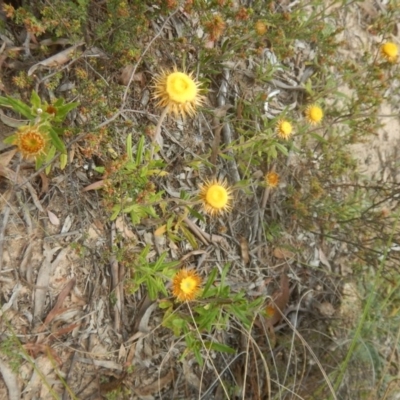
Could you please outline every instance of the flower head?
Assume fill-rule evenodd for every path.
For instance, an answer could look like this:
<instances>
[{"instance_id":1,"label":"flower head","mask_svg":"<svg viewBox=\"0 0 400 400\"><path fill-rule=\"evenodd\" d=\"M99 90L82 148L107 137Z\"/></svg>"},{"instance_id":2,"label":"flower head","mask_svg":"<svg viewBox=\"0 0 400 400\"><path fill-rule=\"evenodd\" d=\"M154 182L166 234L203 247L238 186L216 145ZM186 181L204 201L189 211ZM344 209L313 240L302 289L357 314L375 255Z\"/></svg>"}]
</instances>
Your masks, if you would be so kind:
<instances>
[{"instance_id":1,"label":"flower head","mask_svg":"<svg viewBox=\"0 0 400 400\"><path fill-rule=\"evenodd\" d=\"M380 47L381 54L386 60L392 63L396 62L398 57L398 47L395 43L391 42L386 42Z\"/></svg>"},{"instance_id":2,"label":"flower head","mask_svg":"<svg viewBox=\"0 0 400 400\"><path fill-rule=\"evenodd\" d=\"M173 279L172 288L173 296L179 301L190 301L196 298L200 291L200 287L202 280L200 276L196 272L192 270L182 269L175 275Z\"/></svg>"},{"instance_id":3,"label":"flower head","mask_svg":"<svg viewBox=\"0 0 400 400\"><path fill-rule=\"evenodd\" d=\"M258 20L255 24L255 30L258 35L264 35L267 31L267 26L265 22L261 20Z\"/></svg>"},{"instance_id":4,"label":"flower head","mask_svg":"<svg viewBox=\"0 0 400 400\"><path fill-rule=\"evenodd\" d=\"M312 104L307 107L305 111L305 115L307 120L310 124L315 125L319 124L322 120L324 116L324 115L323 111L321 107L315 104Z\"/></svg>"},{"instance_id":5,"label":"flower head","mask_svg":"<svg viewBox=\"0 0 400 400\"><path fill-rule=\"evenodd\" d=\"M272 188L276 188L278 186L279 182L280 179L278 174L276 172L272 171L265 175L265 181L268 187Z\"/></svg>"},{"instance_id":6,"label":"flower head","mask_svg":"<svg viewBox=\"0 0 400 400\"><path fill-rule=\"evenodd\" d=\"M158 101L157 105L161 107L168 107L168 112L172 113L176 116L180 114L184 117L187 115L192 116L195 114L197 106L201 105L204 101L204 96L201 95L199 87L200 83L194 79L192 74L187 74L183 72L178 72L175 68L173 72L167 71L162 71L159 75L155 77L155 81L154 86L155 92L153 97Z\"/></svg>"},{"instance_id":7,"label":"flower head","mask_svg":"<svg viewBox=\"0 0 400 400\"><path fill-rule=\"evenodd\" d=\"M221 182L215 179L211 181L205 181L200 187L200 197L204 211L212 216L217 215L226 211L230 211L231 209L232 191L225 180Z\"/></svg>"},{"instance_id":8,"label":"flower head","mask_svg":"<svg viewBox=\"0 0 400 400\"><path fill-rule=\"evenodd\" d=\"M44 134L35 126L28 126L19 127L19 131L15 134L15 138L14 143L25 158L36 158L45 152L48 140L45 134Z\"/></svg>"},{"instance_id":9,"label":"flower head","mask_svg":"<svg viewBox=\"0 0 400 400\"><path fill-rule=\"evenodd\" d=\"M288 140L289 138L292 134L293 129L292 125L289 121L281 119L282 120L279 120L276 127L276 131L278 136L283 139Z\"/></svg>"},{"instance_id":10,"label":"flower head","mask_svg":"<svg viewBox=\"0 0 400 400\"><path fill-rule=\"evenodd\" d=\"M221 17L220 15L215 15L210 22L205 23L205 26L210 36L210 41L214 41L218 40L221 36L224 30L226 25L224 21Z\"/></svg>"}]
</instances>

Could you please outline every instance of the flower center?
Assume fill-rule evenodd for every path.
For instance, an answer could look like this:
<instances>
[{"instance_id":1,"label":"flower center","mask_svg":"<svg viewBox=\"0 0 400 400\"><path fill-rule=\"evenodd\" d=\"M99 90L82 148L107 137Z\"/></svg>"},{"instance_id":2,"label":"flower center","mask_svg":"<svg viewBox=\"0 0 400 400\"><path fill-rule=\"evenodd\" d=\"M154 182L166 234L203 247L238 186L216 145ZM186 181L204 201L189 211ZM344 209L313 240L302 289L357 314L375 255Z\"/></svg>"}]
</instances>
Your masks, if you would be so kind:
<instances>
[{"instance_id":1,"label":"flower center","mask_svg":"<svg viewBox=\"0 0 400 400\"><path fill-rule=\"evenodd\" d=\"M227 190L223 187L219 185L212 185L208 190L206 196L206 200L208 204L215 208L219 209L225 207L228 201L228 195Z\"/></svg>"},{"instance_id":2,"label":"flower center","mask_svg":"<svg viewBox=\"0 0 400 400\"><path fill-rule=\"evenodd\" d=\"M316 107L312 107L310 111L310 116L312 120L316 121L320 121L322 118L322 110Z\"/></svg>"},{"instance_id":3,"label":"flower center","mask_svg":"<svg viewBox=\"0 0 400 400\"><path fill-rule=\"evenodd\" d=\"M185 277L187 278L183 278L180 284L180 287L183 293L184 292L186 294L191 294L196 287L196 283L194 279L190 277Z\"/></svg>"},{"instance_id":4,"label":"flower center","mask_svg":"<svg viewBox=\"0 0 400 400\"><path fill-rule=\"evenodd\" d=\"M21 138L21 147L27 152L33 154L38 153L43 149L45 144L44 140L41 136L37 134L32 132L28 132L23 136Z\"/></svg>"},{"instance_id":5,"label":"flower center","mask_svg":"<svg viewBox=\"0 0 400 400\"><path fill-rule=\"evenodd\" d=\"M187 75L183 73L179 72L174 72L169 75L167 79L167 87L166 89L168 94L172 100L179 103L183 103L194 100L197 94L197 88L195 82Z\"/></svg>"},{"instance_id":6,"label":"flower center","mask_svg":"<svg viewBox=\"0 0 400 400\"><path fill-rule=\"evenodd\" d=\"M386 55L392 57L396 57L398 53L398 49L396 45L393 43L387 43L383 46L383 50Z\"/></svg>"},{"instance_id":7,"label":"flower center","mask_svg":"<svg viewBox=\"0 0 400 400\"><path fill-rule=\"evenodd\" d=\"M290 134L292 130L291 124L289 122L285 121L281 123L281 128L280 126L281 131L285 134Z\"/></svg>"}]
</instances>

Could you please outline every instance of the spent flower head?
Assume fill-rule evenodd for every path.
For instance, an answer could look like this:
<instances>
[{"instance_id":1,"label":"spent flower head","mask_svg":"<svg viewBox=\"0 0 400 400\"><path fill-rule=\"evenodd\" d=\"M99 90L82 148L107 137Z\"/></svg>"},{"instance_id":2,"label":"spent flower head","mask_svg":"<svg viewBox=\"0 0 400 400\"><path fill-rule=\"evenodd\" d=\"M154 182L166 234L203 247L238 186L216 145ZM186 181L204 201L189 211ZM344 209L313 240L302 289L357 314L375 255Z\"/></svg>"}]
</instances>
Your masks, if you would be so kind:
<instances>
[{"instance_id":1,"label":"spent flower head","mask_svg":"<svg viewBox=\"0 0 400 400\"><path fill-rule=\"evenodd\" d=\"M398 58L398 47L395 43L391 42L387 42L383 44L382 44L380 49L381 53L382 56L388 61L392 63L396 62Z\"/></svg>"},{"instance_id":2,"label":"spent flower head","mask_svg":"<svg viewBox=\"0 0 400 400\"><path fill-rule=\"evenodd\" d=\"M272 171L270 172L268 172L265 176L265 181L268 187L272 188L276 188L278 186L279 182L280 179L278 174L276 172Z\"/></svg>"},{"instance_id":3,"label":"spent flower head","mask_svg":"<svg viewBox=\"0 0 400 400\"><path fill-rule=\"evenodd\" d=\"M168 106L168 112L178 116L180 113L184 118L186 115L193 116L196 112L196 107L204 103L204 97L200 93L200 83L194 78L192 73L188 74L184 72L179 72L176 68L172 71L163 71L155 77L154 89L154 93L153 97L158 101L157 105L164 108Z\"/></svg>"},{"instance_id":4,"label":"spent flower head","mask_svg":"<svg viewBox=\"0 0 400 400\"><path fill-rule=\"evenodd\" d=\"M324 116L324 114L322 109L319 105L315 104L312 104L307 107L305 111L305 115L307 120L310 124L315 125L319 124L322 120Z\"/></svg>"},{"instance_id":5,"label":"spent flower head","mask_svg":"<svg viewBox=\"0 0 400 400\"><path fill-rule=\"evenodd\" d=\"M195 271L186 269L182 269L174 276L172 284L172 288L173 296L179 301L190 301L195 299L199 295L200 291L200 287L202 280L201 278Z\"/></svg>"},{"instance_id":6,"label":"spent flower head","mask_svg":"<svg viewBox=\"0 0 400 400\"><path fill-rule=\"evenodd\" d=\"M200 191L199 195L202 203L203 210L209 215L214 216L230 211L232 207L231 205L232 197L232 189L228 185L226 180L221 181L214 179L210 181L205 181L200 187Z\"/></svg>"},{"instance_id":7,"label":"spent flower head","mask_svg":"<svg viewBox=\"0 0 400 400\"><path fill-rule=\"evenodd\" d=\"M276 132L279 137L287 141L292 134L293 130L292 124L289 121L282 119L280 120L279 120L276 126Z\"/></svg>"}]
</instances>

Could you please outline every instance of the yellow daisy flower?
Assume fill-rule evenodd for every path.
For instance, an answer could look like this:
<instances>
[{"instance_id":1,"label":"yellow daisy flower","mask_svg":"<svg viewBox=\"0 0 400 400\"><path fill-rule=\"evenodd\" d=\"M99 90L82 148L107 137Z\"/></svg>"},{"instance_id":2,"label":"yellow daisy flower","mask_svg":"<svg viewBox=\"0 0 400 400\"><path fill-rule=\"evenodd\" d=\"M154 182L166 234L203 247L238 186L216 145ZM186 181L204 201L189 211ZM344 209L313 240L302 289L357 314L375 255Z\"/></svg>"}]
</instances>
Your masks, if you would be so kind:
<instances>
[{"instance_id":1,"label":"yellow daisy flower","mask_svg":"<svg viewBox=\"0 0 400 400\"><path fill-rule=\"evenodd\" d=\"M395 43L391 42L386 42L380 47L381 54L386 60L392 63L396 62L398 57L398 47Z\"/></svg>"},{"instance_id":2,"label":"yellow daisy flower","mask_svg":"<svg viewBox=\"0 0 400 400\"><path fill-rule=\"evenodd\" d=\"M196 107L204 103L204 96L201 95L199 87L200 83L195 79L191 73L187 74L183 72L178 72L175 68L172 72L168 71L162 71L159 75L155 77L154 90L153 98L158 100L157 106L162 107L168 107L168 112L173 114L176 116L180 114L184 117L187 115L192 116L196 113Z\"/></svg>"},{"instance_id":3,"label":"yellow daisy flower","mask_svg":"<svg viewBox=\"0 0 400 400\"><path fill-rule=\"evenodd\" d=\"M15 135L15 139L13 143L17 146L18 149L25 158L32 158L36 159L40 155L44 153L47 145L48 140L45 134L39 131L39 130L36 126L26 126L20 127L18 131Z\"/></svg>"},{"instance_id":4,"label":"yellow daisy flower","mask_svg":"<svg viewBox=\"0 0 400 400\"><path fill-rule=\"evenodd\" d=\"M292 125L289 121L281 119L281 120L278 121L276 128L277 135L281 138L287 141L292 134L293 129Z\"/></svg>"},{"instance_id":5,"label":"yellow daisy flower","mask_svg":"<svg viewBox=\"0 0 400 400\"><path fill-rule=\"evenodd\" d=\"M272 188L276 188L278 186L279 182L280 179L278 174L277 173L272 171L272 172L267 173L265 176L265 181L268 187Z\"/></svg>"},{"instance_id":6,"label":"yellow daisy flower","mask_svg":"<svg viewBox=\"0 0 400 400\"><path fill-rule=\"evenodd\" d=\"M202 206L205 212L210 215L213 216L227 212L231 210L232 191L225 180L221 182L215 179L211 181L205 181L200 187L200 193L199 195L202 202Z\"/></svg>"},{"instance_id":7,"label":"yellow daisy flower","mask_svg":"<svg viewBox=\"0 0 400 400\"><path fill-rule=\"evenodd\" d=\"M182 269L174 276L172 284L172 288L173 296L179 301L189 301L193 300L197 297L200 292L200 287L202 280L200 276L196 272L192 270Z\"/></svg>"},{"instance_id":8,"label":"yellow daisy flower","mask_svg":"<svg viewBox=\"0 0 400 400\"><path fill-rule=\"evenodd\" d=\"M305 115L307 120L310 124L315 125L319 124L322 120L324 116L324 115L323 111L321 107L315 104L312 104L307 107L305 111Z\"/></svg>"}]
</instances>

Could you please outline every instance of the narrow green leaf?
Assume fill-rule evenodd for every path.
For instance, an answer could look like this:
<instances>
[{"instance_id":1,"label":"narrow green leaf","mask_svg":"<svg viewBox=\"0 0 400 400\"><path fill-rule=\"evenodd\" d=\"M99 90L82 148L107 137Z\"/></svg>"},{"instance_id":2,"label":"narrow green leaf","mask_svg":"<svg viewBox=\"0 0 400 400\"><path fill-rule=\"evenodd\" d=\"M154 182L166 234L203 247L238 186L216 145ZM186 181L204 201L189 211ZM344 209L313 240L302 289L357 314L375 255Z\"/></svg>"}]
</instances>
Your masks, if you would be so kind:
<instances>
[{"instance_id":1,"label":"narrow green leaf","mask_svg":"<svg viewBox=\"0 0 400 400\"><path fill-rule=\"evenodd\" d=\"M72 110L76 108L79 104L78 102L74 102L63 105L59 107L57 107L57 115L56 113L55 120L58 121L63 121L68 113Z\"/></svg>"},{"instance_id":2,"label":"narrow green leaf","mask_svg":"<svg viewBox=\"0 0 400 400\"><path fill-rule=\"evenodd\" d=\"M218 269L216 268L214 268L209 275L208 279L207 280L206 284L203 290L203 296L206 295L212 284L214 283L216 275L217 275L218 271Z\"/></svg>"},{"instance_id":3,"label":"narrow green leaf","mask_svg":"<svg viewBox=\"0 0 400 400\"><path fill-rule=\"evenodd\" d=\"M130 134L127 136L126 145L126 150L129 162L133 162L132 145L132 134Z\"/></svg>"},{"instance_id":4,"label":"narrow green leaf","mask_svg":"<svg viewBox=\"0 0 400 400\"><path fill-rule=\"evenodd\" d=\"M61 154L60 157L60 167L61 171L62 169L63 171L66 166L68 161L68 155L66 154Z\"/></svg>"},{"instance_id":5,"label":"narrow green leaf","mask_svg":"<svg viewBox=\"0 0 400 400\"><path fill-rule=\"evenodd\" d=\"M215 351L225 352L231 354L235 354L236 352L236 350L224 344L215 342L205 342L206 347L211 350L217 350Z\"/></svg>"},{"instance_id":6,"label":"narrow green leaf","mask_svg":"<svg viewBox=\"0 0 400 400\"><path fill-rule=\"evenodd\" d=\"M35 90L33 90L31 94L31 96L30 101L34 109L42 108L41 107L41 100L39 96Z\"/></svg>"},{"instance_id":7,"label":"narrow green leaf","mask_svg":"<svg viewBox=\"0 0 400 400\"><path fill-rule=\"evenodd\" d=\"M144 136L141 136L141 137L139 140L137 148L136 160L136 164L137 166L141 164L142 162L143 157L144 141Z\"/></svg>"},{"instance_id":8,"label":"narrow green leaf","mask_svg":"<svg viewBox=\"0 0 400 400\"><path fill-rule=\"evenodd\" d=\"M110 218L111 221L115 220L118 216L121 210L121 206L119 205L117 205L113 207L113 212Z\"/></svg>"},{"instance_id":9,"label":"narrow green leaf","mask_svg":"<svg viewBox=\"0 0 400 400\"><path fill-rule=\"evenodd\" d=\"M8 104L18 113L29 119L34 119L35 117L32 113L30 107L21 101L12 98L8 98Z\"/></svg>"},{"instance_id":10,"label":"narrow green leaf","mask_svg":"<svg viewBox=\"0 0 400 400\"><path fill-rule=\"evenodd\" d=\"M55 148L62 153L66 153L66 149L64 144L62 140L60 138L58 134L54 128L50 128L49 131L51 141Z\"/></svg>"}]
</instances>

